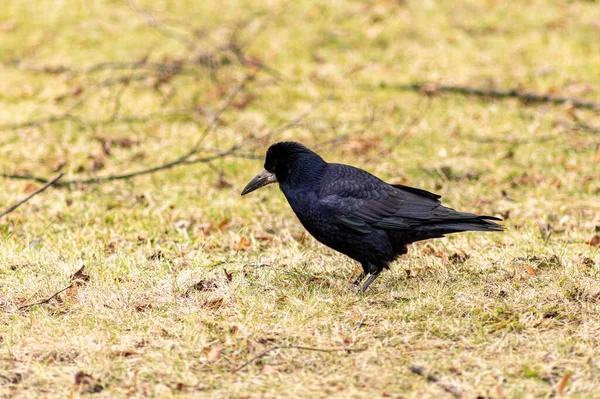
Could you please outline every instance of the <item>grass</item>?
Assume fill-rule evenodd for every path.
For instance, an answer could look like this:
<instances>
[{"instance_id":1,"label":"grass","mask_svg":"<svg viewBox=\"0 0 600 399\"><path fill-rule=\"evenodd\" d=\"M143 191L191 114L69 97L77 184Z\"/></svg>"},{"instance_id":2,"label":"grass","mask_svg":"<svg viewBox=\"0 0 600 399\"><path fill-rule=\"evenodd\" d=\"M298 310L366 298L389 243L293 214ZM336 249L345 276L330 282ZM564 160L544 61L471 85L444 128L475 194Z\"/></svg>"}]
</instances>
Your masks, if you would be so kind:
<instances>
[{"instance_id":1,"label":"grass","mask_svg":"<svg viewBox=\"0 0 600 399\"><path fill-rule=\"evenodd\" d=\"M406 183L443 194L445 204L461 210L506 216L505 234L463 234L415 245L360 298L347 289L357 268L354 262L308 238L275 186L241 198L239 190L262 166L262 160L233 157L171 169L125 181L50 189L0 220L0 395L7 397L402 397L409 398L452 397L458 390L463 397L520 398L562 396L592 398L600 396L600 249L587 243L599 232L600 220L598 165L600 158L597 112L554 106L442 94L430 96L396 89L398 85L425 81L522 89L599 101L600 45L596 39L600 9L594 1L527 1L517 6L500 2L279 2L235 1L223 3L180 1L126 3L40 0L33 2L4 2L0 7L0 172L52 177L62 170L68 179L134 171L173 160L188 151L200 138L208 120L247 74L257 73L202 142L202 148L224 149L250 138L242 152L262 157L270 141L293 139L317 148L328 160L358 165L390 181ZM161 63L184 62L188 72L166 76L129 68L82 72L97 63L142 61ZM0 211L41 185L3 178ZM21 310L21 306L39 301L70 285L72 275L83 266L86 277L48 303ZM237 36L251 62L243 63L222 46ZM415 364L438 378L437 382L409 370ZM189 63L212 53L211 68ZM312 108L317 108L294 126L276 131ZM109 83L117 77L129 77L130 83ZM69 118L42 121L68 113Z\"/></svg>"}]
</instances>

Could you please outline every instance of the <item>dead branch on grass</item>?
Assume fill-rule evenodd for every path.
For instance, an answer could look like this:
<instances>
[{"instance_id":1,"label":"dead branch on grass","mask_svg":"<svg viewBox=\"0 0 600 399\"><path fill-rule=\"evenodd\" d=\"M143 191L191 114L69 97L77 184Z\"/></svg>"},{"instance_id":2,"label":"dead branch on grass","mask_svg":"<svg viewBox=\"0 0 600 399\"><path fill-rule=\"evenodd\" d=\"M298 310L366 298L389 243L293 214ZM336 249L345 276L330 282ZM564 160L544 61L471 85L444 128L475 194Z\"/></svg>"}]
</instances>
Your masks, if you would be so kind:
<instances>
[{"instance_id":1,"label":"dead branch on grass","mask_svg":"<svg viewBox=\"0 0 600 399\"><path fill-rule=\"evenodd\" d=\"M40 301L22 306L16 309L18 310L16 311L27 310L34 306L45 304L49 303L49 302L63 292L67 290L72 287L75 282L71 282L68 286L55 293L49 297Z\"/></svg>"},{"instance_id":2,"label":"dead branch on grass","mask_svg":"<svg viewBox=\"0 0 600 399\"><path fill-rule=\"evenodd\" d=\"M453 396L457 398L461 398L463 396L462 392L458 388L454 386L440 381L439 378L434 375L430 374L425 371L423 367L415 365L411 365L409 368L411 372L421 376L425 377L427 381L435 383L437 385L445 391L449 393Z\"/></svg>"},{"instance_id":3,"label":"dead branch on grass","mask_svg":"<svg viewBox=\"0 0 600 399\"><path fill-rule=\"evenodd\" d=\"M270 353L274 351L279 350L296 349L302 351L309 351L327 353L340 352L344 352L348 353L365 351L368 348L335 348L329 349L309 347L303 346L292 345L290 346L276 346L265 350L240 366L231 371L233 374L242 370L255 361L259 359L264 357Z\"/></svg>"},{"instance_id":4,"label":"dead branch on grass","mask_svg":"<svg viewBox=\"0 0 600 399\"><path fill-rule=\"evenodd\" d=\"M429 96L433 96L442 93L447 93L488 98L497 98L501 99L508 98L514 98L526 103L549 103L557 105L564 105L568 104L574 108L600 110L600 103L577 98L551 95L549 94L541 94L518 89L499 89L475 87L462 85L448 85L432 83L417 83L393 85L382 83L378 88L384 89L388 88L397 90L418 92Z\"/></svg>"},{"instance_id":5,"label":"dead branch on grass","mask_svg":"<svg viewBox=\"0 0 600 399\"><path fill-rule=\"evenodd\" d=\"M57 182L65 173L61 173L56 176L50 180L46 182L46 184L23 199L19 201L11 206L5 211L0 214L0 218L12 212L20 206L25 203L38 194L44 191L51 186Z\"/></svg>"},{"instance_id":6,"label":"dead branch on grass","mask_svg":"<svg viewBox=\"0 0 600 399\"><path fill-rule=\"evenodd\" d=\"M252 142L261 141L273 138L298 125L307 117L313 113L324 103L332 97L332 92L313 103L308 110L303 112L294 119L271 132L263 136L248 139L232 146L228 150L222 151L211 149L204 149L200 147L203 141L206 137L216 126L220 120L221 115L230 107L236 97L243 89L246 84L253 79L254 75L248 75L236 89L232 91L224 103L217 111L210 122L202 133L199 139L190 151L174 160L167 163L134 172L82 179L75 179L54 183L56 187L79 186L94 184L100 184L112 181L125 180L173 168L178 166L195 164L200 163L209 163L213 161L231 156L238 156L237 151L241 149ZM46 183L50 180L43 177L38 176L0 173L0 177L17 180L25 180ZM263 159L250 154L239 154L240 158ZM213 152L213 155L197 158L192 158L202 152Z\"/></svg>"},{"instance_id":7,"label":"dead branch on grass","mask_svg":"<svg viewBox=\"0 0 600 399\"><path fill-rule=\"evenodd\" d=\"M16 311L27 310L34 306L50 303L49 302L53 299L63 292L64 292L76 285L84 283L89 280L89 275L86 274L85 270L85 266L83 266L73 274L70 278L71 282L68 286L60 290L49 297L40 301L22 306L16 309L18 310Z\"/></svg>"}]
</instances>

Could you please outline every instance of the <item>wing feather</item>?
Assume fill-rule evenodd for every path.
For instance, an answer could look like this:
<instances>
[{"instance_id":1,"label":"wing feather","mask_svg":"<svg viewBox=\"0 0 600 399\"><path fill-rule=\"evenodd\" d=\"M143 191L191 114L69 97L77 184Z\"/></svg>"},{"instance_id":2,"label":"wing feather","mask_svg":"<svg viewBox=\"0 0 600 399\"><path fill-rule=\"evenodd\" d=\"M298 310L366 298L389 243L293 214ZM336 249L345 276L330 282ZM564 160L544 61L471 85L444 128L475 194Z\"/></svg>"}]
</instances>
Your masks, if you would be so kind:
<instances>
[{"instance_id":1,"label":"wing feather","mask_svg":"<svg viewBox=\"0 0 600 399\"><path fill-rule=\"evenodd\" d=\"M476 215L458 212L440 205L439 196L423 190L400 185L390 185L365 171L345 165L331 164L330 175L326 177L327 184L322 185L318 194L319 199L323 205L327 207L347 226L360 232L367 233L373 228L390 229L408 229L416 225L445 220L450 217L457 219L477 217Z\"/></svg>"}]
</instances>

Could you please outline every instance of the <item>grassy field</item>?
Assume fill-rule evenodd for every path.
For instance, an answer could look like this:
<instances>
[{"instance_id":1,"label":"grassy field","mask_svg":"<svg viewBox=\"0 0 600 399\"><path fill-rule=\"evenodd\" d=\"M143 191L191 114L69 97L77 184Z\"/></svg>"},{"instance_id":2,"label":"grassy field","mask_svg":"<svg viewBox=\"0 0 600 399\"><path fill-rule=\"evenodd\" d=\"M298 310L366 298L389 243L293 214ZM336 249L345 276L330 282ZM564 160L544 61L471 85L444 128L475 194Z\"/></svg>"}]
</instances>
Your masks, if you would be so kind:
<instances>
[{"instance_id":1,"label":"grassy field","mask_svg":"<svg viewBox=\"0 0 600 399\"><path fill-rule=\"evenodd\" d=\"M595 1L347 1L236 1L4 0L0 5L0 174L0 212L43 185L38 181L15 179L14 174L51 178L64 171L63 183L129 173L165 164L189 154L182 165L129 179L68 184L49 188L0 220L0 397L330 397L475 398L600 397L600 247L594 237L600 234L600 117L597 111L572 106L446 93L437 90L437 84L520 90L600 102L600 8ZM442 194L444 203L457 209L505 217L506 233L468 233L415 245L360 298L348 289L358 265L308 237L275 185L242 198L238 193L260 168L268 144L285 139L299 141L319 151L327 160L360 166L391 182L408 184ZM420 91L405 86L424 82L432 85ZM68 288L43 304L28 307Z\"/></svg>"}]
</instances>

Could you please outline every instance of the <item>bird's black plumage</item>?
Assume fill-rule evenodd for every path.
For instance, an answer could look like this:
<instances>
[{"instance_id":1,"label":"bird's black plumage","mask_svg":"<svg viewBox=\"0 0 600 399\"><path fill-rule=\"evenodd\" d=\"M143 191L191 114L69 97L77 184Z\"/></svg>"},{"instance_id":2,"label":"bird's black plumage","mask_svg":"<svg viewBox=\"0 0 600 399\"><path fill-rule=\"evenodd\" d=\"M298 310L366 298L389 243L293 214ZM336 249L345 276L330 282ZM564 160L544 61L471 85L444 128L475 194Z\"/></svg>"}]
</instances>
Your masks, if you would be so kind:
<instances>
[{"instance_id":1,"label":"bird's black plumage","mask_svg":"<svg viewBox=\"0 0 600 399\"><path fill-rule=\"evenodd\" d=\"M420 189L399 185L392 185L361 169L346 165L325 162L320 156L299 143L291 142L281 142L272 145L267 151L264 170L251 181L242 192L242 196L269 183L277 182L299 220L310 234L322 243L360 262L365 272L355 281L356 286L370 273L369 278L362 288L363 292L391 262L407 251L407 245L417 241L442 237L446 234L467 231L502 231L503 227L491 220L502 220L494 217L461 212L442 206L438 195Z\"/></svg>"}]
</instances>

